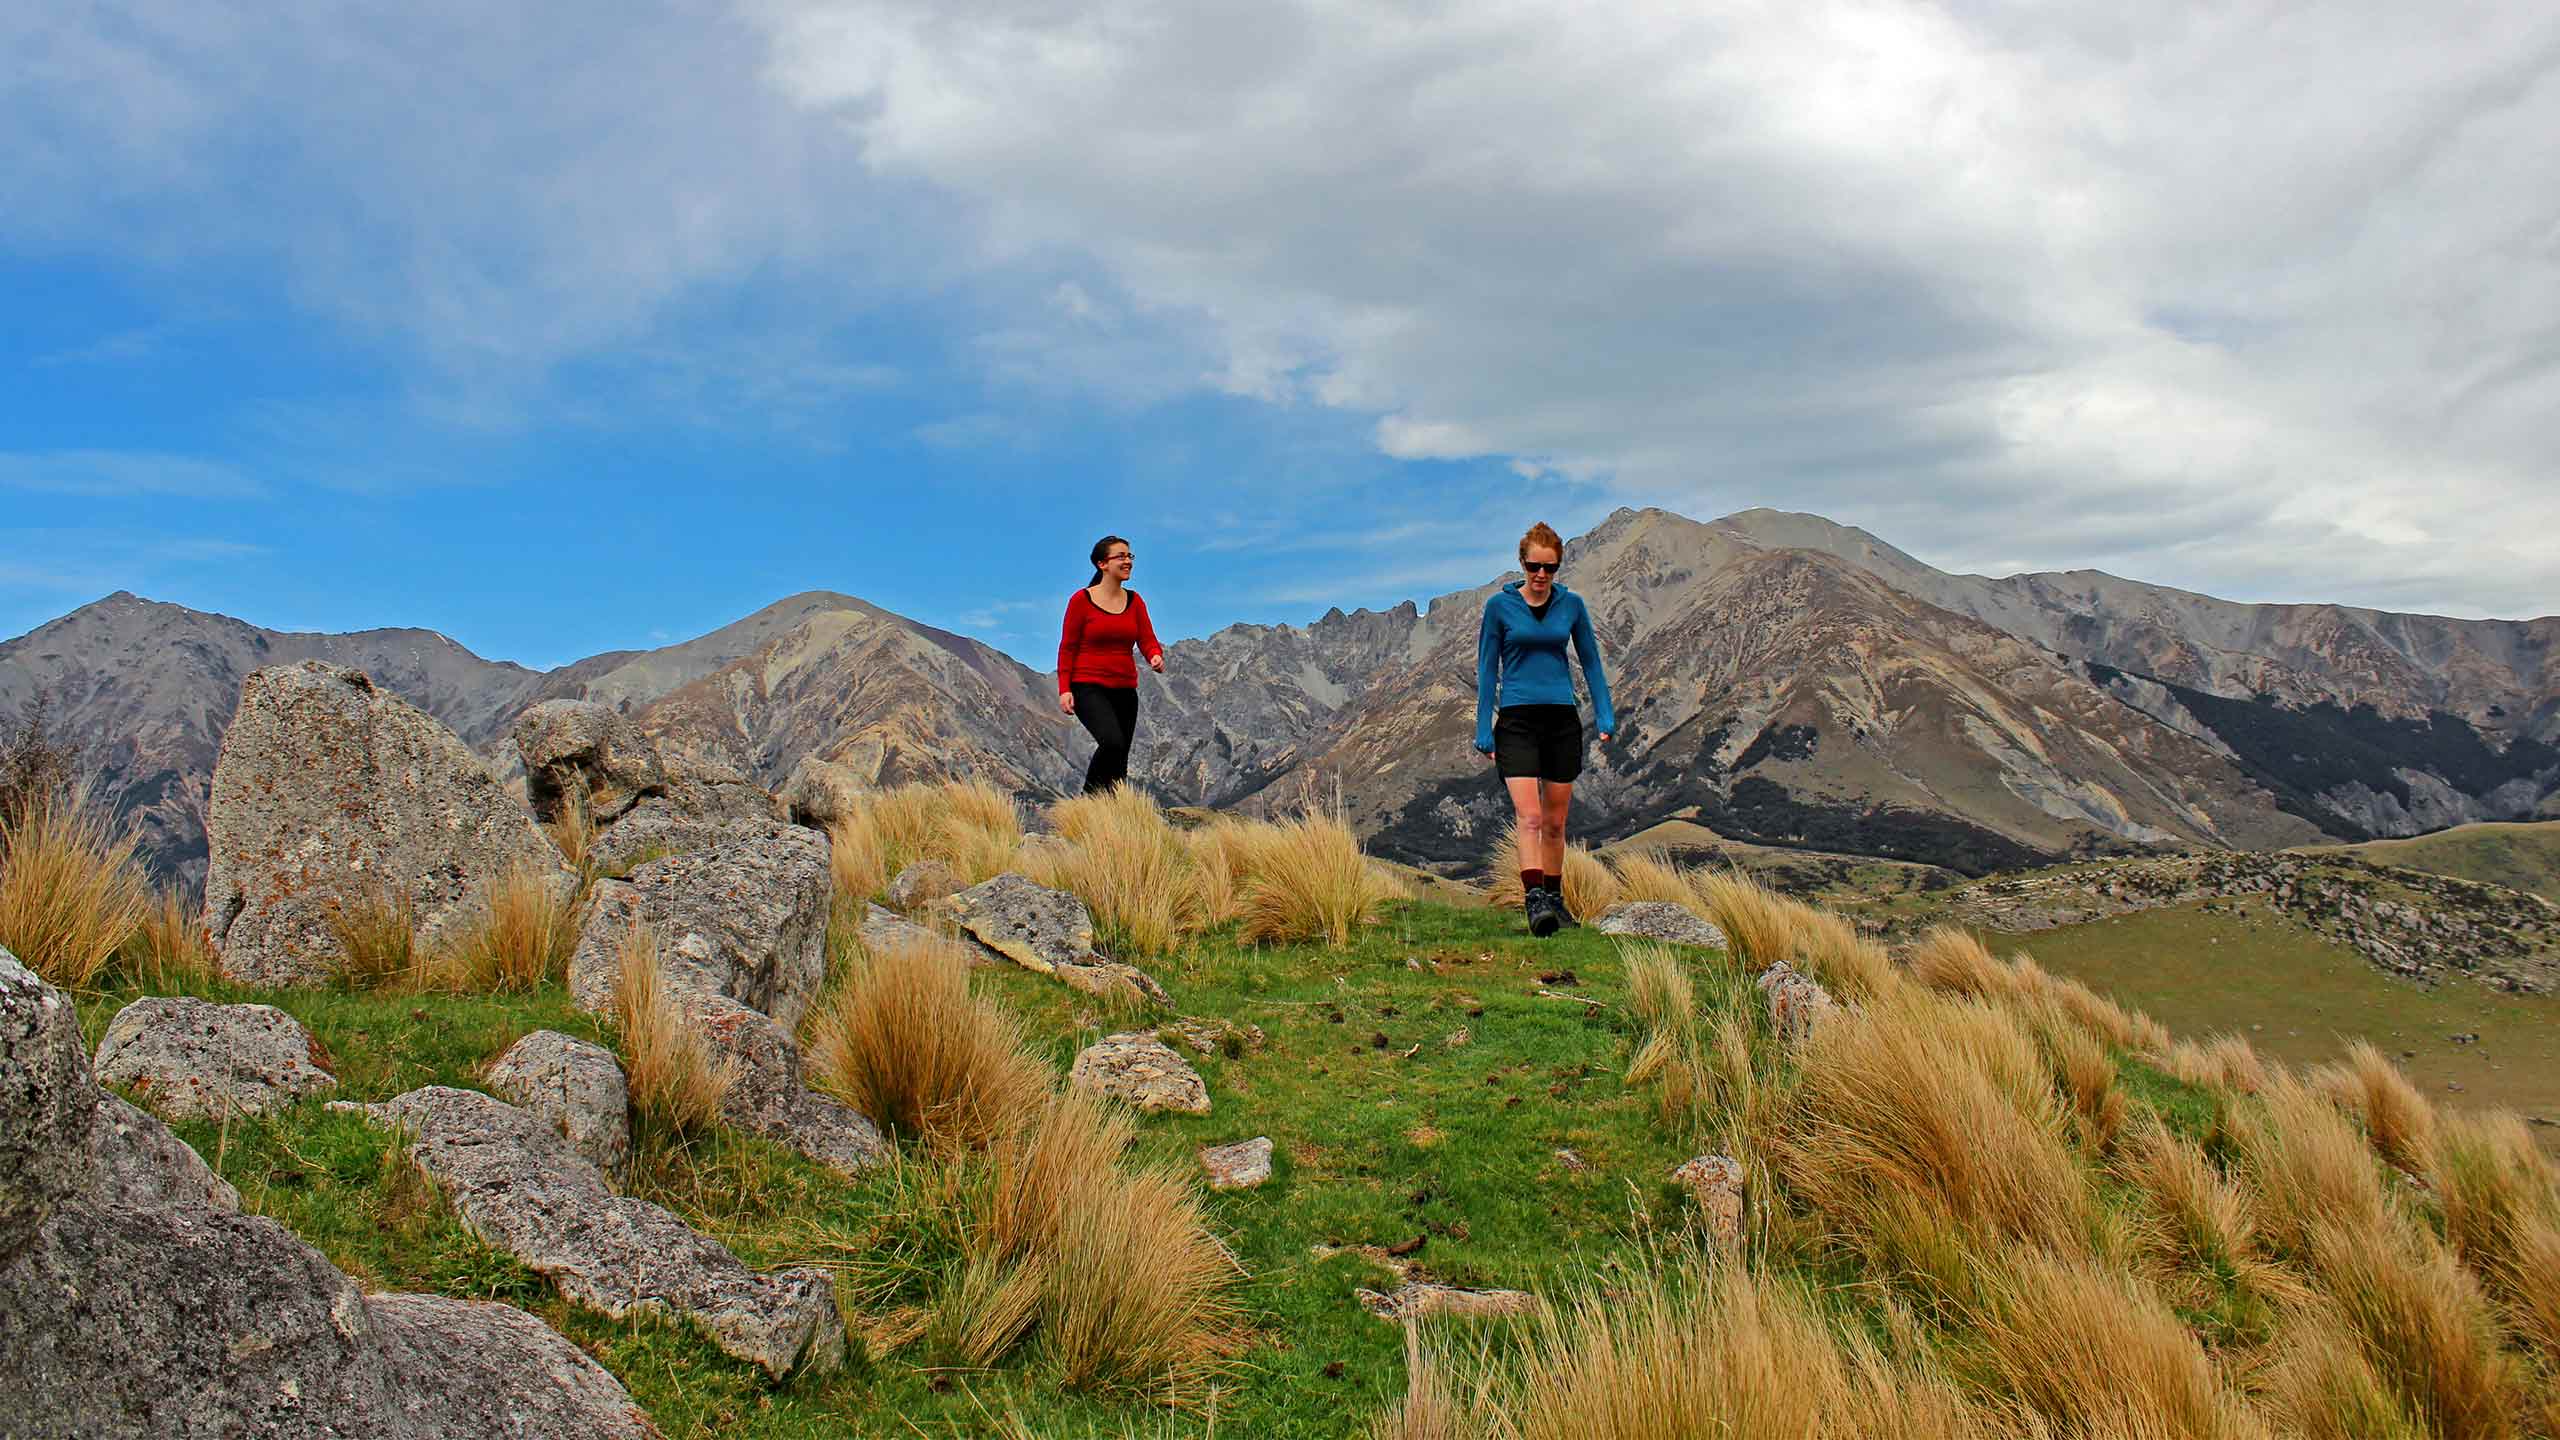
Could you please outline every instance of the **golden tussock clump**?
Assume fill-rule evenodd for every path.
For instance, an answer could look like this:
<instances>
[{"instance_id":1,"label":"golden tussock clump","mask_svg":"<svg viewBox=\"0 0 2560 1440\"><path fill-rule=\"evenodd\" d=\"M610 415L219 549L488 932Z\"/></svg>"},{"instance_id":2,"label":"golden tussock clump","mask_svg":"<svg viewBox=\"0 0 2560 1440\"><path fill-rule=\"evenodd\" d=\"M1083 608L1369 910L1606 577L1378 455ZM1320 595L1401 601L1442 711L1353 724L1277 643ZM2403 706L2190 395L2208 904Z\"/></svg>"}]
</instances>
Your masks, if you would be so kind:
<instances>
[{"instance_id":1,"label":"golden tussock clump","mask_svg":"<svg viewBox=\"0 0 2560 1440\"><path fill-rule=\"evenodd\" d=\"M973 780L910 784L864 793L829 828L833 878L838 905L878 898L905 866L927 858L941 863L965 886L976 884L1012 868L1021 840L1020 817L1012 799L986 782Z\"/></svg>"},{"instance_id":2,"label":"golden tussock clump","mask_svg":"<svg viewBox=\"0 0 2560 1440\"><path fill-rule=\"evenodd\" d=\"M2142 1198L2142 1244L2154 1261L2156 1277L2183 1274L2206 1276L2238 1272L2251 1263L2256 1240L2249 1196L2218 1172L2201 1147L2171 1131L2155 1117L2148 1116L2130 1130L2115 1156L2115 1173L2135 1188Z\"/></svg>"},{"instance_id":3,"label":"golden tussock clump","mask_svg":"<svg viewBox=\"0 0 2560 1440\"><path fill-rule=\"evenodd\" d=\"M1701 1417L1714 1417L1715 1433L1741 1440L1833 1440L1888 1435L1900 1440L1969 1440L2006 1434L1994 1417L1977 1413L1947 1379L1888 1357L1867 1335L1831 1322L1801 1290L1737 1266L1670 1276L1650 1269L1621 1294L1586 1293L1542 1310L1527 1328L1518 1362L1505 1366L1480 1349L1463 1368L1427 1337L1411 1340L1408 1393L1370 1431L1379 1440L1679 1440L1698 1434Z\"/></svg>"},{"instance_id":4,"label":"golden tussock clump","mask_svg":"<svg viewBox=\"0 0 2560 1440\"><path fill-rule=\"evenodd\" d=\"M1347 822L1336 816L1313 814L1273 823L1251 848L1253 868L1242 883L1242 938L1251 943L1295 943L1319 940L1337 949L1347 946L1355 930L1371 922L1399 894L1363 853Z\"/></svg>"},{"instance_id":5,"label":"golden tussock clump","mask_svg":"<svg viewBox=\"0 0 2560 1440\"><path fill-rule=\"evenodd\" d=\"M725 1102L739 1075L732 1057L715 1058L707 1041L687 1021L681 1005L665 986L656 937L646 926L633 926L618 953L613 1001L629 1096L634 1115L645 1127L673 1137L699 1133L718 1123Z\"/></svg>"},{"instance_id":6,"label":"golden tussock clump","mask_svg":"<svg viewBox=\"0 0 2560 1440\"><path fill-rule=\"evenodd\" d=\"M1593 919L1623 898L1618 876L1586 847L1569 841L1565 850L1562 892L1568 910L1578 919ZM1521 845L1516 821L1498 840L1491 859L1486 901L1497 908L1517 908L1523 903Z\"/></svg>"},{"instance_id":7,"label":"golden tussock clump","mask_svg":"<svg viewBox=\"0 0 2560 1440\"><path fill-rule=\"evenodd\" d=\"M2313 1224L2308 1237L2309 1255L2325 1301L2333 1304L2375 1372L2428 1431L2450 1440L2501 1440L2513 1434L2512 1419L2523 1397L2513 1360L2499 1351L2500 1332L2490 1305L2471 1275L2433 1237L2404 1222L2322 1221Z\"/></svg>"},{"instance_id":8,"label":"golden tussock clump","mask_svg":"<svg viewBox=\"0 0 2560 1440\"><path fill-rule=\"evenodd\" d=\"M2446 1239L2465 1264L2504 1305L2515 1331L2560 1356L2560 1180L2521 1120L2510 1113L2448 1115L2433 1146L2430 1166L2444 1219Z\"/></svg>"},{"instance_id":9,"label":"golden tussock clump","mask_svg":"<svg viewBox=\"0 0 2560 1440\"><path fill-rule=\"evenodd\" d=\"M548 867L519 863L498 876L466 923L449 935L425 965L427 983L458 992L525 991L562 979L578 937L575 894L562 875Z\"/></svg>"},{"instance_id":10,"label":"golden tussock clump","mask_svg":"<svg viewBox=\"0 0 2560 1440\"><path fill-rule=\"evenodd\" d=\"M2222 1383L2198 1339L2156 1293L2088 1258L2062 1259L2028 1248L1977 1257L1981 1299L1967 1332L1986 1354L1993 1384L2066 1434L2142 1436L2173 1440L2273 1440L2264 1426Z\"/></svg>"},{"instance_id":11,"label":"golden tussock clump","mask_svg":"<svg viewBox=\"0 0 2560 1440\"><path fill-rule=\"evenodd\" d=\"M2390 1060L2368 1041L2358 1040L2350 1046L2345 1059L2314 1071L2309 1082L2360 1121L2378 1154L2397 1167L2414 1174L2425 1171L2437 1130L2437 1112Z\"/></svg>"},{"instance_id":12,"label":"golden tussock clump","mask_svg":"<svg viewBox=\"0 0 2560 1440\"><path fill-rule=\"evenodd\" d=\"M1618 898L1623 902L1661 902L1697 909L1698 903L1691 877L1685 869L1656 851L1639 849L1612 854L1607 862L1617 881Z\"/></svg>"},{"instance_id":13,"label":"golden tussock clump","mask_svg":"<svg viewBox=\"0 0 2560 1440\"><path fill-rule=\"evenodd\" d=\"M1987 999L2011 993L2010 976L1979 939L1968 932L1951 926L1936 926L1924 933L1905 953L1904 961L1913 979L1931 989L1950 994Z\"/></svg>"},{"instance_id":14,"label":"golden tussock clump","mask_svg":"<svg viewBox=\"0 0 2560 1440\"><path fill-rule=\"evenodd\" d=\"M1694 877L1696 893L1707 915L1722 931L1733 954L1754 970L1764 970L1774 963L1794 960L1800 952L1810 910L1775 894L1738 872L1701 871Z\"/></svg>"},{"instance_id":15,"label":"golden tussock clump","mask_svg":"<svg viewBox=\"0 0 2560 1440\"><path fill-rule=\"evenodd\" d=\"M1063 800L1051 808L1051 818L1067 845L1043 854L1039 882L1073 892L1089 906L1103 950L1113 954L1154 956L1168 953L1212 922L1193 853L1153 799L1133 786L1122 785L1100 793Z\"/></svg>"},{"instance_id":16,"label":"golden tussock clump","mask_svg":"<svg viewBox=\"0 0 2560 1440\"><path fill-rule=\"evenodd\" d=\"M400 988L426 983L430 957L418 942L414 909L408 895L376 887L336 899L329 905L327 923L338 952L333 959L335 981L348 989Z\"/></svg>"},{"instance_id":17,"label":"golden tussock clump","mask_svg":"<svg viewBox=\"0 0 2560 1440\"><path fill-rule=\"evenodd\" d=\"M160 993L197 987L219 977L218 969L198 909L175 893L163 891L156 896L124 950L124 970L147 991Z\"/></svg>"},{"instance_id":18,"label":"golden tussock clump","mask_svg":"<svg viewBox=\"0 0 2560 1440\"><path fill-rule=\"evenodd\" d=\"M135 857L135 836L117 833L108 812L83 789L41 790L20 797L0 819L0 943L48 983L70 990L84 989L144 923L151 895Z\"/></svg>"},{"instance_id":19,"label":"golden tussock clump","mask_svg":"<svg viewBox=\"0 0 2560 1440\"><path fill-rule=\"evenodd\" d=\"M1032 1055L1011 1013L971 991L969 959L956 945L934 938L862 951L808 1022L809 1060L817 1082L882 1125L944 1153L980 1148L1020 1127L1046 1096L1052 1077Z\"/></svg>"}]
</instances>

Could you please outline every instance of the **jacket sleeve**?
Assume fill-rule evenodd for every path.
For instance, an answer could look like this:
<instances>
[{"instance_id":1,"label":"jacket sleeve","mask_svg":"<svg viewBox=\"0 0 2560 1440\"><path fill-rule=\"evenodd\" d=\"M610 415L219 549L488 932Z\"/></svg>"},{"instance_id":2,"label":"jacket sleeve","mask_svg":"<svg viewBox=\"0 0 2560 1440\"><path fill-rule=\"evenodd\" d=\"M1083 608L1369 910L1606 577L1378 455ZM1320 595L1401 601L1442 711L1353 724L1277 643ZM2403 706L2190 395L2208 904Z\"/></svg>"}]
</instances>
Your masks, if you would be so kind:
<instances>
[{"instance_id":1,"label":"jacket sleeve","mask_svg":"<svg viewBox=\"0 0 2560 1440\"><path fill-rule=\"evenodd\" d=\"M1580 660L1595 712L1595 728L1598 732L1614 734L1617 728L1613 704L1604 666L1587 606L1576 597L1576 615L1571 638Z\"/></svg>"},{"instance_id":2,"label":"jacket sleeve","mask_svg":"<svg viewBox=\"0 0 2560 1440\"><path fill-rule=\"evenodd\" d=\"M1492 600L1488 600L1480 625L1478 646L1476 731L1475 746L1480 752L1489 753L1493 750L1493 718L1498 685L1498 666L1502 636Z\"/></svg>"},{"instance_id":3,"label":"jacket sleeve","mask_svg":"<svg viewBox=\"0 0 2560 1440\"><path fill-rule=\"evenodd\" d=\"M1145 602L1136 592L1131 591L1131 605L1135 615L1139 639L1138 646L1142 654L1149 660L1159 659L1163 653L1163 648L1153 628Z\"/></svg>"},{"instance_id":4,"label":"jacket sleeve","mask_svg":"<svg viewBox=\"0 0 2560 1440\"><path fill-rule=\"evenodd\" d=\"M1062 624L1062 632L1057 665L1057 682L1059 694L1067 693L1070 688L1074 653L1080 640L1084 619L1083 609L1076 603L1081 593L1070 595Z\"/></svg>"}]
</instances>

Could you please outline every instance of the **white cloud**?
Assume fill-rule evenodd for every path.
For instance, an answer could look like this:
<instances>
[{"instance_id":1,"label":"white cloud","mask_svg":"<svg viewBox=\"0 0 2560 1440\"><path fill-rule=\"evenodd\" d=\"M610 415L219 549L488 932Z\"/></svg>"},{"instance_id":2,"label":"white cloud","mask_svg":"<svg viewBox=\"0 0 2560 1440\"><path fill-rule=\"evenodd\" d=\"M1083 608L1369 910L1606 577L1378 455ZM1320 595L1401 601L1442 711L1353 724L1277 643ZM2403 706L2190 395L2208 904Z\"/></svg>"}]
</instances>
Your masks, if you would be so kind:
<instances>
[{"instance_id":1,"label":"white cloud","mask_svg":"<svg viewBox=\"0 0 2560 1440\"><path fill-rule=\"evenodd\" d=\"M246 499L264 496L266 488L260 481L231 465L182 455L102 450L60 450L40 452L0 452L0 488L85 497L174 496L222 499Z\"/></svg>"}]
</instances>

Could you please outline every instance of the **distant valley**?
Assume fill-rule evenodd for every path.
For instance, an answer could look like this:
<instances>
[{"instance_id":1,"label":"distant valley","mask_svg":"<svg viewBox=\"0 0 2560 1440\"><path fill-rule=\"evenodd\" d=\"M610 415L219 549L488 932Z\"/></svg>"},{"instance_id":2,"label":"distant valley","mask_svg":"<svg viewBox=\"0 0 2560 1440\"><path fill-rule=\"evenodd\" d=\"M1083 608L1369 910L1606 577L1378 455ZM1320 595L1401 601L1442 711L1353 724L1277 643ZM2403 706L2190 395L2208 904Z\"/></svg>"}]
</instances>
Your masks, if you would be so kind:
<instances>
[{"instance_id":1,"label":"distant valley","mask_svg":"<svg viewBox=\"0 0 2560 1440\"><path fill-rule=\"evenodd\" d=\"M2262 850L2408 836L2473 822L2560 818L2560 619L2469 621L2324 605L2245 605L2084 571L1991 578L1939 572L1858 529L1766 509L1704 523L1659 510L1623 510L1566 546L1565 578L1593 607L1623 724L1577 788L1576 832L1598 841L1685 819L1736 841L1890 857L1976 874L2064 857L2174 846ZM105 794L138 828L155 867L177 880L201 879L206 787L242 678L262 666L311 657L362 668L510 768L506 723L539 699L580 696L620 706L667 747L717 759L773 786L805 755L844 761L875 782L976 774L1034 801L1072 788L1090 742L1053 704L1053 682L988 646L843 595L812 591L679 645L598 655L546 673L485 659L429 630L296 635L121 593L0 644L0 706L43 700L54 725L81 741ZM1171 646L1165 678L1147 677L1136 776L1169 802L1268 813L1339 804L1380 854L1454 874L1480 865L1507 813L1487 764L1471 750L1474 634L1487 585L1381 611L1331 612L1303 626L1237 626Z\"/></svg>"}]
</instances>

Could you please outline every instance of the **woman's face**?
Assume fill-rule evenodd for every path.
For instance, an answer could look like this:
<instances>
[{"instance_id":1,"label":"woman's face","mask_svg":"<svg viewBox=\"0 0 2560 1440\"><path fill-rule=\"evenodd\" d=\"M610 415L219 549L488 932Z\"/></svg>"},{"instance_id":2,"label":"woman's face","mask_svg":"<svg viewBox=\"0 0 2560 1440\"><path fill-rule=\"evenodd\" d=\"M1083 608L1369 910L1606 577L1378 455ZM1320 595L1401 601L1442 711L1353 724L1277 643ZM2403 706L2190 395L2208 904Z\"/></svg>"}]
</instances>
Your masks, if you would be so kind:
<instances>
[{"instance_id":1,"label":"woman's face","mask_svg":"<svg viewBox=\"0 0 2560 1440\"><path fill-rule=\"evenodd\" d=\"M1099 566L1106 577L1125 583L1130 576L1134 562L1133 551L1125 544L1114 544Z\"/></svg>"},{"instance_id":2,"label":"woman's face","mask_svg":"<svg viewBox=\"0 0 2560 1440\"><path fill-rule=\"evenodd\" d=\"M1531 604L1544 604L1551 597L1560 557L1555 548L1533 545L1526 549L1522 558L1525 580L1522 596Z\"/></svg>"}]
</instances>

